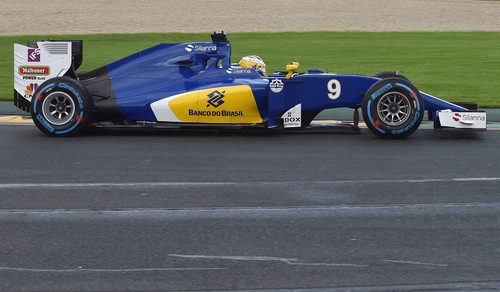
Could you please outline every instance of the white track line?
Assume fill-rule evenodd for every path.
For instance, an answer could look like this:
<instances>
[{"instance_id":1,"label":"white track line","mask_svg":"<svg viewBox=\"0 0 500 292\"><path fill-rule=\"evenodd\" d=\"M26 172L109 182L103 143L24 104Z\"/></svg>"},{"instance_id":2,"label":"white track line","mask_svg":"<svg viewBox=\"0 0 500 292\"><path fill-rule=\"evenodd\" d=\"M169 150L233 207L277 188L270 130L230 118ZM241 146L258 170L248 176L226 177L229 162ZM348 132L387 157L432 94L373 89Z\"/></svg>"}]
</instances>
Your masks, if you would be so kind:
<instances>
[{"instance_id":1,"label":"white track line","mask_svg":"<svg viewBox=\"0 0 500 292\"><path fill-rule=\"evenodd\" d=\"M103 209L94 210L90 209L0 209L0 219L7 218L31 219L37 217L66 218L129 218L133 217L156 218L193 218L197 217L212 218L258 217L263 216L271 217L286 216L302 217L307 216L369 216L378 215L399 216L423 214L461 214L475 212L481 212L489 214L500 211L500 202L471 202L467 203L434 203L412 204L391 204L357 205L311 206L284 206L262 207L213 207L165 208L137 208Z\"/></svg>"},{"instance_id":2,"label":"white track line","mask_svg":"<svg viewBox=\"0 0 500 292\"><path fill-rule=\"evenodd\" d=\"M269 256L227 256L205 255L188 255L174 254L170 254L167 256L176 257L194 259L213 259L220 260L243 261L275 261L285 263L290 265L305 266L323 266L346 267L368 267L368 265L353 264L345 263L331 263L301 262L297 259L293 258L267 257Z\"/></svg>"},{"instance_id":3,"label":"white track line","mask_svg":"<svg viewBox=\"0 0 500 292\"><path fill-rule=\"evenodd\" d=\"M394 260L390 260L384 259L383 262L392 263L404 264L419 265L437 266L442 267L447 267L450 265L446 264L440 264L430 263L411 261Z\"/></svg>"},{"instance_id":4,"label":"white track line","mask_svg":"<svg viewBox=\"0 0 500 292\"><path fill-rule=\"evenodd\" d=\"M186 271L209 270L225 270L228 268L150 268L118 269L101 269L83 268L61 269L34 268L27 268L5 267L0 267L0 271L26 272L51 273L76 273L86 272L105 273L123 273L146 272L150 272L173 271Z\"/></svg>"},{"instance_id":5,"label":"white track line","mask_svg":"<svg viewBox=\"0 0 500 292\"><path fill-rule=\"evenodd\" d=\"M473 182L500 181L500 177L480 177L476 178L427 178L405 179L367 179L345 180L323 181L269 181L225 182L121 182L115 183L111 182L87 183L6 183L0 184L0 189L21 189L44 188L59 188L63 189L80 188L102 188L111 187L118 188L137 187L146 188L169 187L224 186L256 186L269 185L274 186L300 184L302 185L307 184L359 184L397 183L426 183L449 182Z\"/></svg>"}]
</instances>

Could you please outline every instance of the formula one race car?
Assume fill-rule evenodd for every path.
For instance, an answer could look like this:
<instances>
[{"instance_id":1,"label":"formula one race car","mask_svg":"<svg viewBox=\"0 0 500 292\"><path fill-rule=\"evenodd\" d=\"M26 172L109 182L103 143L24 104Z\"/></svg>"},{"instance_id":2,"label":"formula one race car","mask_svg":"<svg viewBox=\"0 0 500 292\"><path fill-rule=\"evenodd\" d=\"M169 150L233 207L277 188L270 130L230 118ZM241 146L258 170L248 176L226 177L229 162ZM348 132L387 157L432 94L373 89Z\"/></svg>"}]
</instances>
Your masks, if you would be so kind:
<instances>
[{"instance_id":1,"label":"formula one race car","mask_svg":"<svg viewBox=\"0 0 500 292\"><path fill-rule=\"evenodd\" d=\"M41 131L52 136L76 135L89 126L121 126L188 127L199 126L222 127L253 127L267 129L311 129L310 123L320 111L331 108L347 107L355 109L361 108L364 120L368 128L378 136L386 138L403 138L414 132L419 127L426 109L436 128L486 129L486 113L468 109L457 104L450 103L419 91L406 77L395 72L383 72L373 76L345 74L330 74L315 69L303 74L294 73L300 64L293 62L286 66L287 72L264 76L255 68L246 68L231 63L231 45L224 33L213 33L211 42L200 42L180 44L161 44L139 52L92 71L76 72L82 61L82 41L42 41L25 45L14 44L15 105L31 113L34 122ZM355 113L353 126L357 128L358 117Z\"/></svg>"}]
</instances>

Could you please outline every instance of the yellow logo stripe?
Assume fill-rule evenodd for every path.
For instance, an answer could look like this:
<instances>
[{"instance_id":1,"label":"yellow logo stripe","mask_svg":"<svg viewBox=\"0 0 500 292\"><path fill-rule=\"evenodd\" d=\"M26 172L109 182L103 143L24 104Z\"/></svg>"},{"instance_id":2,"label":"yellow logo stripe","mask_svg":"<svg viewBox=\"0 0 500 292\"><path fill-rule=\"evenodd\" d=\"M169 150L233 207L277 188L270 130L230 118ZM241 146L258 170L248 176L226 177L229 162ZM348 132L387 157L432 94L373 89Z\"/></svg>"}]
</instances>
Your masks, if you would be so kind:
<instances>
[{"instance_id":1,"label":"yellow logo stripe","mask_svg":"<svg viewBox=\"0 0 500 292\"><path fill-rule=\"evenodd\" d=\"M261 123L262 121L251 87L247 85L241 85L239 86L221 87L203 90L184 94L169 101L168 106L179 120L185 122L214 123Z\"/></svg>"}]
</instances>

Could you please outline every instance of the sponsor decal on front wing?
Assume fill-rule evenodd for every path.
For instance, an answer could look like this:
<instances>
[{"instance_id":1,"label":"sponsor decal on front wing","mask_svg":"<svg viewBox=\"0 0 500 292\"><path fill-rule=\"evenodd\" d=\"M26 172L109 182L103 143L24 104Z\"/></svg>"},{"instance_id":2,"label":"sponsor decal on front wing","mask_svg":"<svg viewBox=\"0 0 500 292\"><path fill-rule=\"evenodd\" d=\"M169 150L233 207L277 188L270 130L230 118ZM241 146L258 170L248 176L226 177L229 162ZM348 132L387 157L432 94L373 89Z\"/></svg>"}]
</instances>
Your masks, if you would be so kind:
<instances>
[{"instance_id":1,"label":"sponsor decal on front wing","mask_svg":"<svg viewBox=\"0 0 500 292\"><path fill-rule=\"evenodd\" d=\"M442 111L438 111L437 116L438 114L440 125L444 127L461 128L486 129L486 124L487 120L485 112L462 112Z\"/></svg>"}]
</instances>

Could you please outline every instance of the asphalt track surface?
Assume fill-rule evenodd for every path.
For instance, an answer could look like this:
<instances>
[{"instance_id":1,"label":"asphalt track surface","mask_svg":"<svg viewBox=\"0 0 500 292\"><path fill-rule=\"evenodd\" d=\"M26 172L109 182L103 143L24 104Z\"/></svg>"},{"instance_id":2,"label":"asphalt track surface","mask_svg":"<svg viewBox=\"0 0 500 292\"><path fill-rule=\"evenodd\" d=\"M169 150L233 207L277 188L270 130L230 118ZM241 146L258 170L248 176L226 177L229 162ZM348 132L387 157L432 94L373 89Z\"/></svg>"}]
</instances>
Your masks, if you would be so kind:
<instances>
[{"instance_id":1,"label":"asphalt track surface","mask_svg":"<svg viewBox=\"0 0 500 292\"><path fill-rule=\"evenodd\" d=\"M406 140L381 140L362 128L361 134L280 134L223 132L123 131L97 131L76 138L48 138L32 126L0 125L2 139L0 155L0 291L127 291L291 289L300 291L492 291L500 288L500 131L473 133L439 132L420 130Z\"/></svg>"}]
</instances>

